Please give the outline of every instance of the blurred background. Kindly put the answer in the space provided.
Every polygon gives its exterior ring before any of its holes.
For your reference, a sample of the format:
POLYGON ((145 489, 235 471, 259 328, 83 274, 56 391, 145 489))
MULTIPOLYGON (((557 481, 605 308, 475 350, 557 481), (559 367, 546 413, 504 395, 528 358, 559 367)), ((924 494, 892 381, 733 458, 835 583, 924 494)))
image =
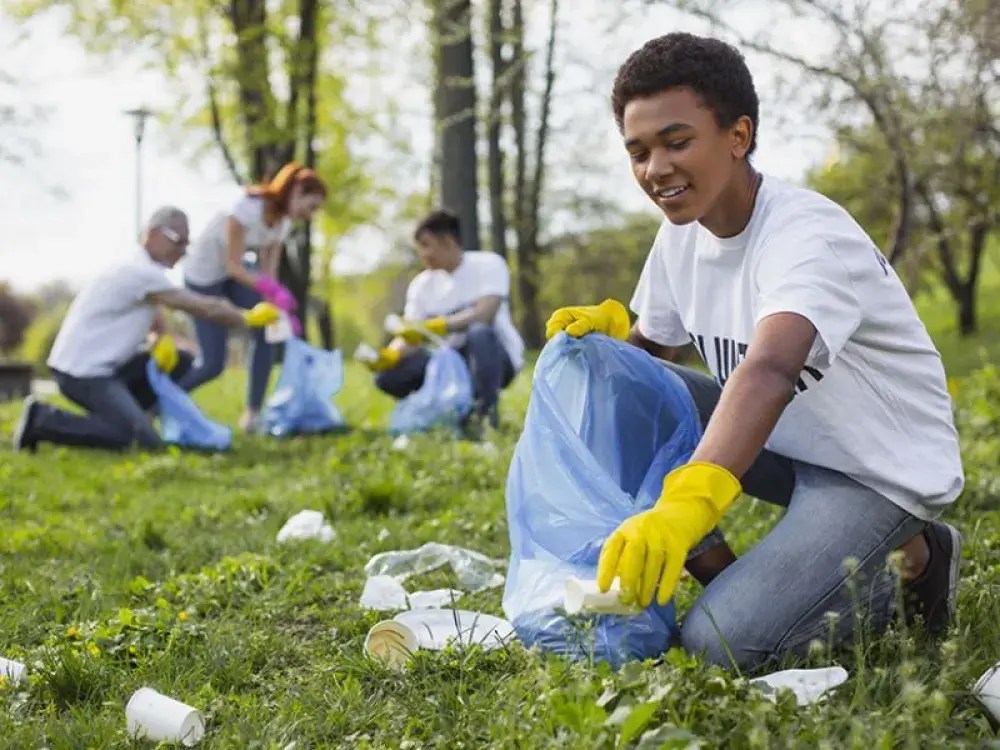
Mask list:
POLYGON ((464 246, 503 253, 513 269, 513 311, 530 347, 540 346, 544 319, 556 305, 629 298, 660 220, 634 183, 607 101, 616 69, 631 51, 653 36, 679 30, 718 35, 744 49, 761 97, 760 145, 754 164, 767 174, 814 187, 847 207, 897 268, 944 357, 950 374, 960 375, 989 360, 1000 345, 1000 111, 1000 4, 993 0, 488 0, 175 0, 5 0, 0 11, 0 40, 6 59, 0 77, 0 360, 34 363, 40 373, 66 306, 79 286, 135 247, 139 219, 166 202, 190 213, 193 237, 249 183, 265 178, 292 157, 317 168, 332 192, 313 225, 296 228, 281 276, 308 306, 308 333, 313 342, 350 351, 361 341, 378 342, 385 313, 400 310, 406 284, 418 269, 411 238, 414 223, 430 208, 447 204, 462 217, 464 246))

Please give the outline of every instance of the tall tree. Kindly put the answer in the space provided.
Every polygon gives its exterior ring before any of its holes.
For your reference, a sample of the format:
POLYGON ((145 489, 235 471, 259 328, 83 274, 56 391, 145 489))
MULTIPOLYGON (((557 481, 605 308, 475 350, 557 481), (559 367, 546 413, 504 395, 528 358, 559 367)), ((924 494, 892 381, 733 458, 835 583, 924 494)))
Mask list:
POLYGON ((464 247, 474 249, 481 247, 478 215, 477 122, 472 26, 472 0, 432 0, 435 71, 434 111, 441 203, 457 213, 461 224, 461 240, 464 247))
POLYGON ((507 228, 505 160, 501 144, 504 104, 508 100, 509 88, 508 61, 504 55, 504 43, 507 30, 504 23, 503 0, 488 0, 488 29, 487 33, 492 75, 489 104, 487 115, 487 135, 488 151, 487 162, 489 191, 491 250, 507 258, 507 228))

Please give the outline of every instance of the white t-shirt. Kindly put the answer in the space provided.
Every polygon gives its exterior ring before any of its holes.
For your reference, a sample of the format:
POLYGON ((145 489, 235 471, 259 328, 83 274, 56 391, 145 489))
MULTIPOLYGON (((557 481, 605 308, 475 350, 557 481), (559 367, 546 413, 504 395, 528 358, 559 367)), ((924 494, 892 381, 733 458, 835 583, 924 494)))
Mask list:
POLYGON ((777 454, 842 472, 920 518, 930 519, 960 494, 964 479, 942 361, 895 272, 862 229, 843 208, 815 192, 764 177, 749 224, 736 238, 718 238, 696 222, 681 226, 663 222, 631 302, 642 335, 662 345, 675 346, 693 342, 718 382, 723 385, 745 355, 759 321, 778 312, 795 312, 811 321, 818 333, 793 397, 766 444, 777 454))
MULTIPOLYGON (((492 324, 516 371, 523 366, 524 344, 511 318, 509 302, 510 290, 510 274, 505 260, 495 252, 465 251, 460 265, 452 272, 427 269, 418 274, 411 282, 407 291, 404 317, 413 320, 424 320, 435 317, 451 315, 473 307, 477 300, 485 296, 500 296, 502 301, 492 324)), ((465 333, 453 333, 448 336, 449 346, 459 348, 465 344, 465 333)))
POLYGON ((281 242, 286 238, 291 228, 291 219, 285 216, 273 226, 267 226, 265 219, 265 203, 262 197, 245 195, 236 202, 230 210, 221 212, 214 217, 205 230, 192 245, 184 261, 184 276, 187 281, 202 286, 218 283, 227 277, 226 264, 227 219, 231 217, 238 221, 245 230, 245 252, 258 252, 275 242, 281 242))
POLYGON ((132 258, 109 268, 88 284, 73 300, 53 345, 48 361, 50 367, 68 375, 85 378, 109 376, 141 349, 154 318, 156 306, 147 302, 146 296, 174 288, 164 267, 153 261, 144 249, 140 248, 132 258))

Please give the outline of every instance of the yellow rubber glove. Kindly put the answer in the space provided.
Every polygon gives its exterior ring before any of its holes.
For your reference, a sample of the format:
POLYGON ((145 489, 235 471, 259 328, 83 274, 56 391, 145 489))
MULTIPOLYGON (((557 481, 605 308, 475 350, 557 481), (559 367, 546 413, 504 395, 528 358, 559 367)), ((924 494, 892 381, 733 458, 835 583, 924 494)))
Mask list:
POLYGON ((401 358, 401 352, 398 348, 386 347, 378 350, 378 359, 364 363, 372 372, 381 372, 393 369, 398 365, 401 358))
POLYGON ((281 313, 278 307, 268 302, 260 302, 251 309, 243 313, 243 317, 247 326, 251 328, 262 328, 278 321, 280 317, 281 313))
POLYGON ((628 519, 605 541, 599 558, 597 582, 601 591, 608 591, 615 577, 619 577, 624 599, 648 607, 655 591, 657 604, 665 605, 674 593, 689 551, 714 527, 741 492, 740 482, 726 469, 711 463, 695 462, 679 467, 665 478, 661 496, 653 508, 628 519))
POLYGON ((611 298, 595 306, 584 306, 560 308, 553 313, 546 324, 546 339, 551 338, 564 329, 569 336, 578 338, 592 332, 601 333, 620 340, 627 340, 631 327, 629 313, 621 303, 611 298))
POLYGON ((419 321, 403 320, 403 327, 398 334, 408 343, 412 345, 419 344, 427 340, 427 332, 435 335, 441 337, 448 333, 447 322, 446 317, 436 317, 430 319, 419 321))
POLYGON ((174 339, 170 334, 164 334, 158 337, 150 352, 151 356, 161 371, 168 374, 172 372, 176 367, 178 363, 178 353, 174 339))

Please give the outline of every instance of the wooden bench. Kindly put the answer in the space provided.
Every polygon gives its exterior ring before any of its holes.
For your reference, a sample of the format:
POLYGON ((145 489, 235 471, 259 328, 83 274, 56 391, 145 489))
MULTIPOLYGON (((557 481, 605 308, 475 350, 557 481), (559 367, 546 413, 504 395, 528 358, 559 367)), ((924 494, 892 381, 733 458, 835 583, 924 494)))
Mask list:
POLYGON ((0 402, 12 401, 25 398, 31 393, 33 373, 33 369, 30 364, 22 363, 0 362, 0 402))

